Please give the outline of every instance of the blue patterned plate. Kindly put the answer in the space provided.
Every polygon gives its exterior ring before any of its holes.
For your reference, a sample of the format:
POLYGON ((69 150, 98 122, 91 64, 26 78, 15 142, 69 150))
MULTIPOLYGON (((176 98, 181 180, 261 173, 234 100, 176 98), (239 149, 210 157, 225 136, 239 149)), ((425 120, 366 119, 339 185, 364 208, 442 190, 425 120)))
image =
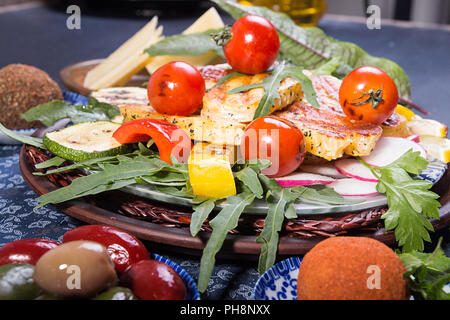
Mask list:
POLYGON ((189 274, 187 271, 186 271, 180 266, 174 262, 164 257, 154 253, 151 254, 152 259, 163 262, 171 267, 179 274, 183 281, 185 285, 186 289, 186 296, 185 300, 200 300, 200 294, 197 288, 197 286, 194 280, 189 274))
POLYGON ((291 257, 276 264, 266 271, 258 280, 254 288, 253 296, 255 300, 297 300, 297 279, 300 265, 302 258, 298 257, 291 257))

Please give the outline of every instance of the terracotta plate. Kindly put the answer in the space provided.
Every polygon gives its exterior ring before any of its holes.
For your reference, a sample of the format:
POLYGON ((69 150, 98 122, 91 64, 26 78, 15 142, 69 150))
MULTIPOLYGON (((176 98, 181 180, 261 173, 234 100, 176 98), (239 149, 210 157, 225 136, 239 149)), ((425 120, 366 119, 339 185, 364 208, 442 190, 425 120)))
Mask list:
MULTIPOLYGON (((84 201, 74 200, 58 206, 65 214, 90 224, 104 224, 114 226, 130 232, 140 238, 163 246, 164 248, 195 255, 200 255, 210 234, 205 231, 196 237, 192 237, 187 229, 171 228, 106 210, 84 201)), ((261 244, 255 242, 255 236, 229 235, 226 240, 219 256, 236 259, 256 259, 260 252, 261 244)), ((23 148, 20 157, 20 168, 24 179, 37 194, 41 195, 57 189, 46 177, 32 175, 33 168, 23 148)), ((442 207, 440 208, 441 220, 431 221, 437 231, 450 225, 450 191, 448 187, 450 180, 450 171, 447 169, 446 175, 433 187, 441 196, 442 207)), ((304 239, 281 237, 278 252, 279 256, 294 255, 301 255, 306 253, 323 238, 304 239)), ((387 232, 384 228, 373 232, 362 232, 358 235, 371 237, 390 245, 395 245, 395 238, 393 232, 387 232)), ((165 210, 164 206, 155 202, 154 206, 160 206, 161 210, 165 210)))
MULTIPOLYGON (((105 59, 96 59, 94 60, 89 60, 73 64, 66 67, 60 71, 60 77, 61 81, 68 90, 87 96, 89 96, 92 90, 84 87, 84 80, 88 72, 102 61, 105 59)), ((144 69, 141 73, 135 74, 125 86, 140 86, 149 79, 149 76, 144 69)))

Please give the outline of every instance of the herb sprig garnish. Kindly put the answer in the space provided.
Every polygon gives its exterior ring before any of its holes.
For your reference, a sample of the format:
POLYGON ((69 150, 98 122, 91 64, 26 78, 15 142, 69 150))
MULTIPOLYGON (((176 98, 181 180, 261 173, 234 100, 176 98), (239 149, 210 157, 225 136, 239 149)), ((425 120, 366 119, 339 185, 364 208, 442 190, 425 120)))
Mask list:
POLYGON ((84 122, 90 122, 104 120, 109 121, 120 115, 119 109, 115 106, 101 102, 90 96, 86 105, 75 105, 62 101, 56 100, 33 107, 21 115, 21 118, 29 122, 32 121, 39 121, 49 127, 55 124, 58 120, 65 119, 70 119, 74 124, 84 122))
POLYGON ((278 90, 281 82, 287 77, 291 77, 297 80, 301 85, 307 100, 314 108, 320 108, 312 82, 303 72, 303 69, 297 66, 290 64, 285 61, 282 61, 271 70, 269 76, 263 79, 261 83, 257 83, 240 86, 228 91, 229 94, 234 94, 256 88, 263 88, 264 94, 259 103, 254 115, 254 119, 268 115, 270 112, 271 107, 275 105, 275 100, 280 98, 278 90))
POLYGON ((436 300, 450 300, 450 293, 444 291, 444 287, 450 280, 450 258, 446 257, 444 252, 441 248, 442 237, 438 242, 438 243, 435 249, 432 253, 423 253, 416 250, 406 253, 398 253, 399 256, 406 268, 406 272, 404 276, 408 279, 409 286, 415 299, 436 300))
POLYGON ((394 230, 396 239, 403 252, 408 252, 414 250, 423 251, 424 247, 424 241, 431 242, 429 232, 434 230, 429 218, 439 219, 439 211, 440 203, 436 200, 440 196, 430 190, 433 184, 428 181, 413 179, 410 174, 415 175, 419 174, 421 170, 425 169, 428 163, 420 154, 420 152, 414 152, 410 150, 387 167, 375 167, 371 166, 361 159, 360 160, 363 164, 369 168, 374 175, 379 180, 377 187, 378 192, 385 194, 388 201, 388 211, 382 215, 386 230, 394 230))

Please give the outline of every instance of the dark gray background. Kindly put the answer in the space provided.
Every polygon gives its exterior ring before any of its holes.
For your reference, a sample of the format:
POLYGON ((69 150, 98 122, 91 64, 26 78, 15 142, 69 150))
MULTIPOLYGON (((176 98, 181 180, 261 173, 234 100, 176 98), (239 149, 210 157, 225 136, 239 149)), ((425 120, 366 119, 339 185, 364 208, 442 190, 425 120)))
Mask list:
MULTIPOLYGON (((82 13, 81 22, 81 30, 69 30, 65 27, 68 14, 41 6, 32 8, 0 14, 0 67, 17 62, 34 65, 48 72, 55 80, 59 81, 59 71, 67 65, 84 60, 105 57, 130 37, 146 23, 149 19, 100 16, 92 16, 82 13)), ((364 23, 340 21, 324 18, 320 24, 327 34, 340 40, 354 42, 371 54, 388 58, 398 63, 406 72, 411 79, 413 100, 431 113, 430 117, 438 119, 446 124, 450 124, 450 31, 439 29, 428 29, 400 27, 383 24, 381 30, 369 30, 364 23)), ((195 20, 197 16, 161 18, 160 22, 164 27, 164 35, 170 35, 181 32, 195 20)), ((231 23, 231 19, 224 15, 225 21, 231 23)))

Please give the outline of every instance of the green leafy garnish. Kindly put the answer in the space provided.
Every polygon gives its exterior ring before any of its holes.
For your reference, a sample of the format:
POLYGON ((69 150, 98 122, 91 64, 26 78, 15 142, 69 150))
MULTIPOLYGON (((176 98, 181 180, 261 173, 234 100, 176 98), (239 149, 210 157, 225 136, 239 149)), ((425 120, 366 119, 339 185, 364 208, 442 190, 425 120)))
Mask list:
POLYGON ((117 156, 119 163, 115 164, 105 163, 100 170, 91 174, 76 179, 69 185, 46 194, 38 198, 39 203, 37 207, 38 208, 50 203, 55 204, 60 203, 84 196, 97 194, 106 191, 119 189, 137 182, 136 179, 142 182, 142 178, 150 180, 155 177, 151 175, 166 170, 171 171, 175 170, 174 167, 156 158, 149 158, 142 156, 138 156, 134 158, 123 156, 117 156))
POLYGON ((59 120, 68 118, 74 123, 100 121, 102 120, 109 121, 121 114, 118 107, 97 101, 95 98, 89 97, 87 105, 72 105, 72 104, 57 100, 42 104, 35 107, 22 114, 20 117, 27 121, 39 121, 47 126, 51 126, 59 120))
POLYGON ((228 80, 234 77, 241 76, 245 76, 246 74, 235 71, 224 76, 218 80, 214 86, 214 87, 222 84, 228 80))
POLYGON ((212 228, 212 232, 207 244, 203 251, 203 252, 200 264, 200 269, 198 283, 198 288, 200 292, 205 292, 215 264, 215 256, 221 248, 226 237, 230 231, 237 227, 239 218, 244 209, 254 201, 255 197, 251 192, 244 192, 235 196, 231 196, 227 198, 229 204, 220 211, 215 218, 210 221, 210 225, 212 228))
POLYGON ((272 106, 274 106, 276 99, 281 99, 278 91, 281 81, 288 77, 291 77, 299 81, 305 94, 307 100, 314 108, 320 108, 319 104, 316 98, 316 94, 311 81, 303 72, 301 68, 283 61, 277 65, 268 77, 264 78, 261 83, 252 84, 240 86, 229 91, 228 93, 233 94, 260 87, 264 89, 264 94, 258 105, 257 109, 255 110, 254 119, 268 115, 272 106))
POLYGON ((190 232, 192 236, 196 236, 200 230, 204 222, 208 217, 209 215, 213 210, 215 206, 215 200, 217 199, 206 199, 206 200, 197 205, 194 205, 193 208, 194 210, 191 217, 190 228, 190 232))
POLYGON ((430 190, 433 184, 429 181, 417 180, 413 179, 409 174, 418 174, 421 170, 425 169, 428 163, 419 153, 410 150, 387 167, 373 167, 369 165, 361 159, 359 160, 369 168, 379 181, 377 185, 377 190, 387 196, 389 210, 381 216, 383 217, 386 230, 395 230, 395 235, 398 245, 402 247, 403 252, 409 252, 413 250, 423 251, 424 247, 424 241, 431 242, 429 232, 434 230, 429 218, 439 219, 439 211, 440 203, 436 200, 440 196, 430 190))
POLYGON ((408 278, 409 286, 413 294, 415 299, 436 300, 450 300, 450 293, 445 292, 443 288, 446 283, 450 282, 450 258, 446 257, 444 252, 440 246, 442 238, 438 242, 436 249, 431 253, 423 253, 416 250, 406 253, 399 253, 398 255, 405 266, 407 271, 404 276, 408 278))
POLYGON ((209 51, 213 51, 218 55, 223 57, 224 55, 222 47, 217 45, 210 35, 223 30, 221 29, 211 29, 204 32, 188 34, 181 34, 167 37, 144 50, 147 53, 151 56, 161 56, 165 55, 180 56, 199 56, 204 54, 209 51))
POLYGON ((43 162, 36 164, 35 167, 37 169, 45 169, 51 167, 58 167, 68 160, 65 159, 57 156, 43 162))
POLYGON ((42 149, 46 149, 43 143, 41 138, 33 137, 26 135, 20 134, 11 130, 10 130, 5 127, 0 123, 0 132, 4 133, 7 136, 12 139, 23 143, 29 145, 37 147, 42 149))
MULTIPOLYGON (((256 241, 263 244, 261 250, 260 256, 259 257, 258 270, 261 275, 274 264, 278 247, 279 235, 288 207, 298 198, 298 194, 287 188, 284 188, 280 190, 269 190, 266 194, 266 200, 269 208, 264 221, 264 226, 262 231, 256 239, 256 241)), ((295 217, 288 212, 287 217, 295 217)))

